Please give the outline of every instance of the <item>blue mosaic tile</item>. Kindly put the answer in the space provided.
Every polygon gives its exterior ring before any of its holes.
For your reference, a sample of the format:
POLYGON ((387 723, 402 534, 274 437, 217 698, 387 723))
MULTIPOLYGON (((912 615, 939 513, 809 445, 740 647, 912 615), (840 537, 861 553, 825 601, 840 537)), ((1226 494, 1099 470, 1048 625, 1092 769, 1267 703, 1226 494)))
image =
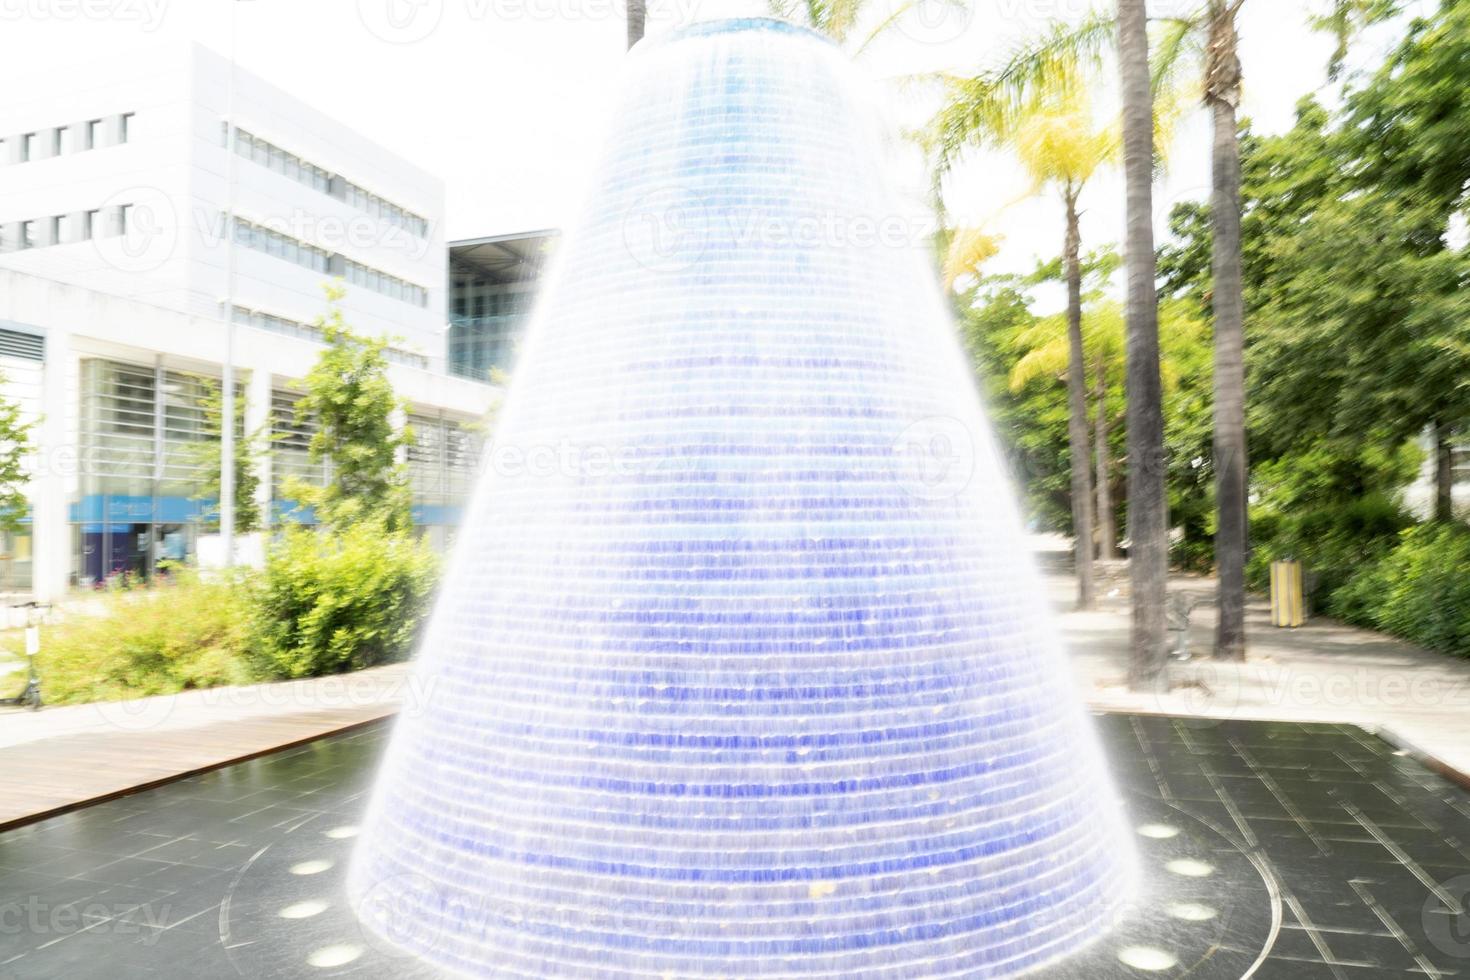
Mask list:
POLYGON ((370 926, 439 967, 481 977, 1012 977, 1096 941, 1133 886, 1132 851, 1103 761, 1075 695, 1025 547, 1015 503, 920 235, 863 235, 904 218, 885 181, 880 129, 863 88, 835 48, 788 24, 748 20, 702 24, 638 50, 581 220, 567 231, 531 329, 416 668, 426 699, 399 719, 354 860, 350 887, 370 926))

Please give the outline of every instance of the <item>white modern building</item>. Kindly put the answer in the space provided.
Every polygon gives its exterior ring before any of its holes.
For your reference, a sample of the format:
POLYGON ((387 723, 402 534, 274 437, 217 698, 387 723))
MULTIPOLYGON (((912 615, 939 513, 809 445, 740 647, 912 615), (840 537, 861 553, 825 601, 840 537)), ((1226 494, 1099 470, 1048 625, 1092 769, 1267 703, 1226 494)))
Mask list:
POLYGON ((9 86, 0 110, 0 365, 7 394, 39 421, 30 535, 12 535, 0 573, 0 590, 31 585, 44 598, 126 571, 149 574, 160 560, 191 555, 209 508, 188 446, 202 439, 202 397, 221 378, 232 319, 238 390, 246 400, 246 430, 269 429, 277 439, 262 472, 260 502, 275 521, 302 517, 280 493, 286 475, 321 478, 305 457, 311 422, 294 419, 297 384, 322 349, 316 321, 326 310, 325 284, 340 284, 344 318, 359 333, 389 337, 393 379, 419 441, 411 455, 417 519, 437 540, 448 535, 474 474, 478 422, 496 395, 492 385, 448 371, 443 186, 439 180, 302 102, 199 46, 189 46, 161 59, 134 59, 69 69, 9 86), (237 124, 233 152, 226 144, 231 106, 237 124), (225 239, 229 213, 235 216, 234 246, 225 239))

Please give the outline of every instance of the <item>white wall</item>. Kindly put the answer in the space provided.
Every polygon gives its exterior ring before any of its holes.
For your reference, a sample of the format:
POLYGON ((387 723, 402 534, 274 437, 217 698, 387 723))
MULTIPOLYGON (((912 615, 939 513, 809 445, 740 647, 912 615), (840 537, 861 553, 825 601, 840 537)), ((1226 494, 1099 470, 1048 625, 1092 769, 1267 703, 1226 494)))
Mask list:
MULTIPOLYGON (((22 163, 0 162, 0 232, 11 231, 0 255, 1 266, 205 316, 220 316, 227 287, 222 215, 229 202, 229 160, 222 138, 228 103, 229 64, 196 44, 169 50, 164 56, 63 68, 0 100, 0 161, 13 161, 19 136, 70 123, 69 137, 81 132, 85 120, 105 118, 114 138, 116 115, 132 112, 127 142, 72 152, 69 138, 60 156, 22 163), (63 220, 62 245, 12 251, 18 221, 84 212, 129 203, 145 226, 126 239, 66 242, 76 233, 63 220)), ((428 305, 423 307, 351 285, 343 309, 351 326, 365 333, 402 337, 401 346, 440 361, 443 351, 446 252, 443 231, 444 191, 441 181, 252 74, 235 70, 235 115, 239 126, 428 219, 428 238, 419 238, 326 193, 235 155, 235 208, 238 215, 428 289, 428 305)), ((328 276, 246 248, 236 248, 236 304, 309 324, 325 310, 322 287, 328 276)))

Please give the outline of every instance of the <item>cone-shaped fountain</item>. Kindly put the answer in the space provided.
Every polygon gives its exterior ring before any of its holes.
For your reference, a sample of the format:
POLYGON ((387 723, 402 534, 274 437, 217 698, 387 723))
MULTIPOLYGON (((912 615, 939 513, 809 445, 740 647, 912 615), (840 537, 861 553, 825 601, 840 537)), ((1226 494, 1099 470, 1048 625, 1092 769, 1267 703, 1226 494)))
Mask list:
POLYGON ((427 708, 399 720, 355 858, 350 887, 366 924, 433 964, 476 977, 1010 977, 1073 953, 1093 940, 1131 887, 1131 848, 1104 768, 1048 624, 1010 491, 944 303, 920 247, 885 188, 876 125, 842 55, 810 34, 772 20, 704 23, 638 52, 588 209, 563 241, 416 668, 433 690, 427 708))

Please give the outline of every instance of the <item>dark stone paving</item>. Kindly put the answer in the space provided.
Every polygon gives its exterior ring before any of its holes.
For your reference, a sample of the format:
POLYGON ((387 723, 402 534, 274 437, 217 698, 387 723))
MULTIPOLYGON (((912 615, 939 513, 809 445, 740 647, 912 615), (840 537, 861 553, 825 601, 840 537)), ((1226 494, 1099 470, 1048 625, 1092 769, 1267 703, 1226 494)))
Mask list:
MULTIPOLYGON (((1138 905, 1089 951, 1040 975, 1052 978, 1239 977, 1253 968, 1262 980, 1368 980, 1381 977, 1470 977, 1470 796, 1363 731, 1351 727, 1243 722, 1215 723, 1113 714, 1097 719, 1140 841, 1143 884, 1138 905), (1175 963, 1147 970, 1161 954, 1175 963)), ((0 834, 0 980, 112 980, 327 977, 404 978, 433 976, 358 929, 340 882, 386 728, 377 725, 0 834)))

